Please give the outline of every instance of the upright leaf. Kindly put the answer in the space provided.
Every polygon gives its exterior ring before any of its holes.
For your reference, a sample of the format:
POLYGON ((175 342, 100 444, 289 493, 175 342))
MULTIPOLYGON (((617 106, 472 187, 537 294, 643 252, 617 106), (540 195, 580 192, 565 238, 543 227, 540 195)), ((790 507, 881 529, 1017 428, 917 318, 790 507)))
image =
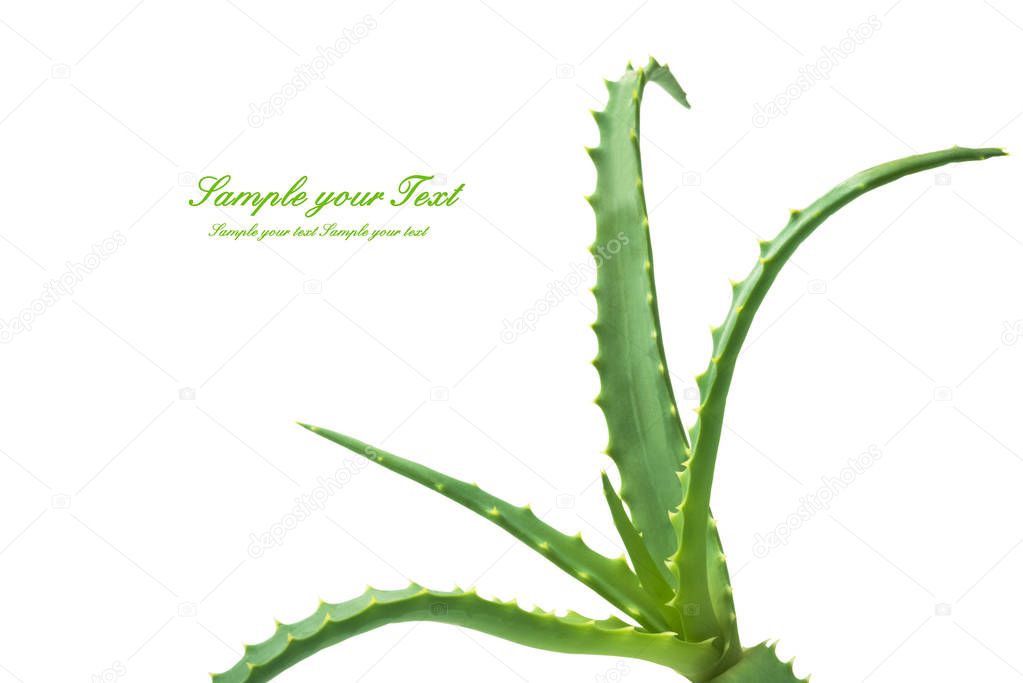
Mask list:
POLYGON ((622 502, 606 474, 602 472, 601 478, 606 501, 609 507, 613 522, 626 548, 634 569, 644 588, 662 602, 666 603, 673 597, 674 592, 669 583, 671 576, 666 563, 654 560, 638 531, 634 527, 622 502))
POLYGON ((677 540, 668 516, 682 500, 677 477, 688 441, 678 416, 663 349, 657 308, 648 217, 643 187, 639 140, 640 106, 645 85, 654 81, 687 108, 686 95, 668 69, 652 59, 646 69, 629 70, 618 81, 606 83, 610 95, 605 110, 593 113, 600 131, 600 146, 588 150, 597 170, 596 191, 588 198, 596 214, 596 239, 591 250, 597 262, 597 280, 594 291, 599 314, 593 326, 598 342, 598 354, 593 363, 600 375, 601 389, 596 401, 604 413, 609 433, 607 452, 621 472, 621 497, 631 510, 633 522, 656 561, 664 561, 675 551, 677 540))
POLYGON ((684 577, 674 603, 680 611, 687 639, 698 641, 721 633, 728 626, 727 615, 715 614, 714 605, 721 604, 720 596, 714 596, 708 561, 708 537, 712 530, 709 513, 711 486, 722 429, 727 395, 740 350, 755 315, 776 277, 799 245, 832 214, 861 195, 904 176, 952 163, 981 160, 1006 154, 1002 149, 974 149, 954 147, 946 150, 911 156, 870 168, 844 181, 802 211, 793 211, 787 225, 775 239, 761 242, 759 260, 747 278, 734 284, 732 304, 724 323, 712 330, 713 354, 707 370, 697 378, 700 394, 698 419, 691 432, 692 448, 683 477, 684 496, 678 521, 679 547, 672 561, 676 575, 684 577))

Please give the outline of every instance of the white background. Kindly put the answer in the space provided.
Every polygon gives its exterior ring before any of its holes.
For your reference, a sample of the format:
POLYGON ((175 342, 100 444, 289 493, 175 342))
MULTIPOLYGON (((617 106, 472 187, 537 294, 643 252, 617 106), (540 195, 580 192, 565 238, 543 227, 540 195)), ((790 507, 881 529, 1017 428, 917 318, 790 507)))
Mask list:
MULTIPOLYGON (((583 146, 597 140, 587 109, 602 107, 602 81, 650 54, 671 64, 694 104, 688 113, 651 88, 645 109, 643 150, 667 353, 680 397, 709 355, 708 324, 720 322, 729 302, 728 277, 743 277, 757 255, 754 236, 773 236, 788 216, 852 172, 893 157, 955 145, 1023 147, 1023 96, 1015 85, 1023 41, 1023 11, 1009 2, 721 3, 415 3, 129 2, 17 4, 0 11, 0 174, 0 317, 9 321, 38 298, 44 284, 118 230, 128 241, 0 350, 0 681, 197 681, 236 662, 241 643, 264 639, 274 623, 306 617, 318 599, 347 600, 365 587, 478 585, 483 594, 603 617, 609 609, 595 596, 485 521, 387 471, 366 467, 259 559, 249 555, 250 538, 282 525, 293 505, 351 460, 347 453, 292 424, 297 419, 340 429, 534 507, 548 521, 610 554, 620 552, 596 484, 606 432, 596 405, 592 299, 585 286, 538 320, 535 330, 506 345, 502 323, 532 311, 549 286, 587 263, 594 220, 582 197, 595 183, 583 146), (335 209, 324 214, 339 222, 430 223, 429 239, 385 242, 222 242, 206 236, 219 211, 186 206, 198 175, 232 173, 239 190, 282 190, 303 173, 313 189, 385 189, 414 172, 443 174, 467 188, 456 208, 406 211, 335 209), (277 93, 299 68, 369 14, 378 27, 260 128, 248 124, 249 107, 277 93), (752 115, 873 14, 881 26, 763 128, 752 125, 752 115)), ((914 176, 861 199, 832 220, 800 250, 764 304, 736 374, 715 490, 715 508, 733 573, 741 631, 746 644, 779 637, 781 652, 818 681, 1012 681, 1023 677, 1019 634, 1023 469, 1020 391, 1023 254, 1018 156, 914 176), (753 553, 757 538, 784 524, 800 501, 873 445, 882 457, 765 558, 753 553)), ((444 625, 403 625, 382 629, 322 653, 287 672, 279 680, 593 681, 624 664, 626 680, 669 681, 678 677, 649 663, 543 653, 444 625)), ((299 210, 267 209, 262 221, 294 222, 299 210)))

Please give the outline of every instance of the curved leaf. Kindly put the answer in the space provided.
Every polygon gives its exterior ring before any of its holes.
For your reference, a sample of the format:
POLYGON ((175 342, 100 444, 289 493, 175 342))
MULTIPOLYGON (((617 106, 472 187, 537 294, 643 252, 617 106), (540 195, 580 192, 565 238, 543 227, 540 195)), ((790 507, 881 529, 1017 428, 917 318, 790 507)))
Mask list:
POLYGON ((670 609, 643 590, 639 580, 632 572, 624 558, 611 559, 590 549, 579 535, 569 536, 555 529, 538 518, 528 507, 517 507, 484 491, 474 484, 469 484, 334 431, 303 424, 307 429, 401 475, 432 489, 469 509, 504 529, 572 576, 592 589, 648 629, 657 632, 669 630, 673 615, 670 609))
POLYGON ((793 211, 788 224, 775 239, 760 242, 761 253, 757 263, 747 278, 734 284, 732 305, 723 325, 712 330, 713 356, 706 371, 696 379, 701 392, 698 419, 691 432, 692 449, 683 474, 685 495, 681 508, 678 551, 673 559, 676 575, 685 578, 675 602, 681 613, 687 639, 700 640, 719 634, 724 615, 715 615, 713 605, 719 602, 711 593, 708 576, 708 546, 710 493, 728 392, 739 352, 756 312, 781 269, 802 242, 831 215, 861 195, 904 176, 953 163, 980 160, 1005 155, 1004 151, 996 148, 976 149, 954 147, 946 150, 911 156, 870 168, 847 179, 802 211, 793 211))
POLYGON ((669 667, 685 676, 697 676, 714 663, 718 653, 711 643, 696 644, 681 641, 669 633, 652 633, 640 630, 617 619, 594 620, 572 613, 562 617, 537 610, 527 612, 514 604, 483 599, 472 591, 434 592, 416 585, 400 590, 368 590, 358 598, 335 604, 321 603, 313 615, 295 624, 279 624, 271 637, 259 644, 246 646, 242 659, 226 672, 212 675, 213 683, 264 683, 315 652, 365 632, 390 624, 412 621, 438 622, 466 627, 524 645, 556 652, 605 655, 643 659, 669 667))

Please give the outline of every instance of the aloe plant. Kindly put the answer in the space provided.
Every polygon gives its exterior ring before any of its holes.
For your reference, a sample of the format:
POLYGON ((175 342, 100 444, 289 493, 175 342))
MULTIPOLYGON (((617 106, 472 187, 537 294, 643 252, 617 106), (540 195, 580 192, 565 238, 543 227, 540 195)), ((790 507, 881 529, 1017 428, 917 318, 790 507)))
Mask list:
POLYGON ((911 156, 870 168, 845 180, 803 210, 795 212, 775 239, 761 242, 759 259, 746 279, 732 284, 733 300, 723 324, 712 329, 713 353, 706 371, 696 379, 701 397, 695 423, 687 433, 679 416, 667 368, 660 328, 640 156, 640 106, 645 86, 653 81, 688 109, 687 96, 667 67, 652 59, 644 69, 630 66, 619 80, 606 82, 610 97, 605 110, 593 113, 600 132, 600 145, 588 151, 597 168, 597 189, 588 199, 596 214, 597 283, 593 290, 599 310, 594 327, 600 351, 594 361, 602 386, 596 401, 606 418, 609 436, 607 452, 620 472, 621 491, 602 473, 603 493, 629 558, 612 559, 590 549, 579 535, 569 536, 543 522, 527 507, 516 507, 477 487, 337 432, 303 424, 309 430, 395 472, 432 489, 496 524, 607 600, 624 616, 598 620, 570 612, 564 616, 481 597, 474 591, 432 591, 414 584, 401 590, 368 590, 357 598, 337 604, 321 603, 313 615, 295 624, 279 624, 269 640, 246 647, 242 659, 228 671, 213 675, 215 683, 255 683, 265 681, 317 651, 372 629, 397 622, 426 621, 459 625, 544 650, 638 658, 662 665, 697 683, 793 683, 800 680, 767 642, 744 649, 740 643, 728 571, 709 502, 728 392, 739 352, 756 313, 776 277, 798 246, 829 216, 864 193, 902 177, 948 164, 1005 155, 1003 149, 954 148, 911 156), (618 251, 610 255, 601 248, 614 242, 618 251))

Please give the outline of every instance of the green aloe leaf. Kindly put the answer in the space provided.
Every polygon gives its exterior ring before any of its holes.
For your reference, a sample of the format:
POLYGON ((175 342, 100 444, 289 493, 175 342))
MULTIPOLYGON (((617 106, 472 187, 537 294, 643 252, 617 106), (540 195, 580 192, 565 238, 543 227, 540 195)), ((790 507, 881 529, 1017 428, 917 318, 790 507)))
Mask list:
POLYGON ((588 199, 596 215, 596 239, 591 249, 598 266, 594 291, 598 312, 593 328, 598 339, 598 354, 593 363, 600 375, 601 389, 596 401, 604 413, 609 435, 607 451, 619 470, 622 482, 621 496, 631 512, 632 520, 656 562, 668 560, 678 543, 668 516, 682 501, 677 478, 688 442, 678 415, 661 338, 654 279, 649 224, 643 187, 639 141, 640 106, 645 85, 654 81, 687 108, 686 95, 668 68, 652 59, 646 69, 629 70, 617 81, 607 83, 609 98, 605 110, 593 113, 600 132, 600 145, 588 151, 597 169, 596 189, 588 199))
POLYGON ((775 644, 762 643, 754 647, 744 650, 738 663, 717 677, 711 679, 706 683, 809 683, 810 678, 798 678, 794 673, 792 661, 783 662, 778 659, 775 644))
POLYGON ((559 531, 539 519, 528 506, 517 507, 481 490, 477 485, 464 482, 337 432, 303 424, 305 428, 390 470, 430 488, 496 524, 545 557, 573 577, 586 585, 648 629, 655 632, 668 631, 677 620, 671 609, 645 591, 636 575, 632 572, 624 558, 612 559, 590 549, 579 535, 570 536, 559 531))
POLYGON ((679 641, 672 633, 648 633, 614 618, 597 621, 571 612, 563 617, 538 610, 526 611, 513 602, 507 603, 481 598, 473 591, 432 592, 415 584, 400 590, 368 590, 357 598, 336 604, 322 603, 310 617, 293 624, 278 624, 272 636, 259 644, 246 646, 242 659, 226 672, 212 675, 213 683, 265 683, 286 669, 318 651, 352 637, 389 624, 413 621, 445 623, 472 629, 524 645, 555 652, 605 655, 642 659, 669 667, 685 676, 696 676, 714 662, 718 651, 709 643, 696 644, 679 641))
POLYGON ((604 494, 611 512, 612 519, 630 557, 634 569, 644 588, 664 603, 668 603, 675 594, 669 583, 670 574, 664 562, 656 562, 652 557, 640 534, 633 525, 622 502, 604 471, 601 475, 604 494))
POLYGON ((861 195, 905 176, 953 163, 982 160, 1006 154, 1003 150, 995 148, 977 149, 954 147, 949 149, 907 157, 870 168, 847 179, 802 211, 792 211, 789 222, 775 239, 760 242, 760 258, 747 278, 732 285, 733 293, 731 308, 723 324, 712 330, 713 354, 707 370, 697 378, 700 395, 697 421, 691 432, 692 448, 682 477, 685 494, 679 515, 675 517, 679 543, 672 562, 677 577, 682 577, 679 592, 674 603, 680 611, 687 639, 702 640, 730 627, 730 615, 716 614, 714 604, 720 605, 722 596, 716 595, 709 570, 710 498, 714 469, 722 430, 727 395, 740 350, 756 313, 775 279, 798 246, 831 215, 861 195))

